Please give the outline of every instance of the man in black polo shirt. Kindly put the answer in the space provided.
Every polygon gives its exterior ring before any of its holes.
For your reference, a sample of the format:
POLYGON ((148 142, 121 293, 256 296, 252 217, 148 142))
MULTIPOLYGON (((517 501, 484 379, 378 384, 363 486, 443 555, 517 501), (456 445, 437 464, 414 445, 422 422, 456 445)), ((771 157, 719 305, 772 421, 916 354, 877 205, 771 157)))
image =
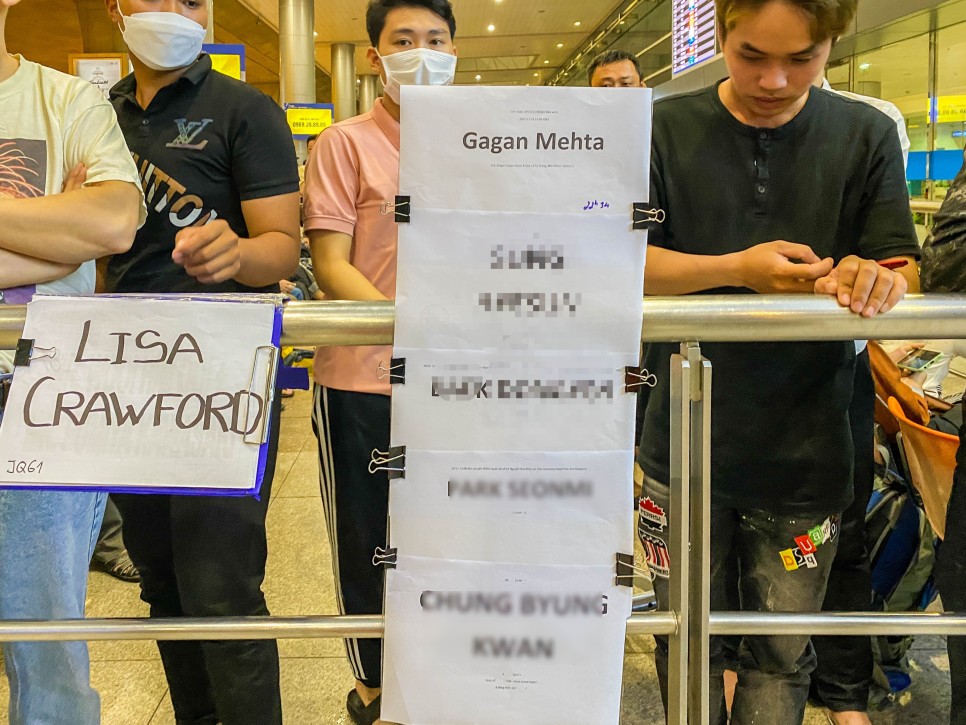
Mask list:
MULTIPOLYGON (((152 0, 107 0, 109 15, 120 26, 135 69, 110 92, 119 121, 140 172, 149 216, 128 253, 112 257, 107 267, 107 286, 111 291, 158 293, 224 293, 279 292, 278 281, 291 275, 299 260, 298 172, 293 143, 282 112, 269 97, 245 84, 213 71, 210 58, 200 52, 208 17, 207 2, 188 0, 160 5, 152 0)), ((262 588, 266 557, 265 517, 271 491, 279 423, 277 405, 273 415, 270 453, 260 498, 125 495, 116 498, 123 515, 124 539, 142 577, 142 595, 155 617, 268 615, 262 588)), ((178 723, 273 725, 281 723, 278 652, 274 641, 224 641, 220 642, 158 642, 178 723)))
MULTIPOLYGON (((717 0, 718 23, 729 78, 710 88, 654 104, 651 202, 666 211, 667 220, 650 239, 645 292, 651 294, 812 292, 834 295, 842 305, 866 317, 890 310, 902 297, 915 274, 916 239, 909 210, 896 124, 875 109, 812 87, 811 83, 827 61, 833 39, 844 32, 855 13, 857 0, 717 0), (894 272, 876 263, 891 259, 906 265, 894 272)), ((707 344, 702 347, 715 368, 712 426, 711 609, 729 609, 729 591, 739 590, 742 610, 819 611, 837 542, 838 518, 851 500, 853 454, 848 414, 856 355, 853 341, 846 342, 707 344)), ((815 657, 807 636, 745 637, 741 643, 732 723, 801 723, 815 657)), ((649 397, 639 459, 645 474, 646 509, 666 512, 669 498, 669 359, 676 345, 649 344, 644 363, 660 380, 649 397)), ((640 522, 641 539, 657 565, 666 562, 667 530, 662 514, 640 522)), ((723 658, 720 639, 712 638, 711 723, 726 722, 722 682, 723 658)), ((654 566, 658 599, 667 606, 666 567, 654 566)), ((663 691, 667 682, 666 641, 658 641, 657 658, 663 691)))

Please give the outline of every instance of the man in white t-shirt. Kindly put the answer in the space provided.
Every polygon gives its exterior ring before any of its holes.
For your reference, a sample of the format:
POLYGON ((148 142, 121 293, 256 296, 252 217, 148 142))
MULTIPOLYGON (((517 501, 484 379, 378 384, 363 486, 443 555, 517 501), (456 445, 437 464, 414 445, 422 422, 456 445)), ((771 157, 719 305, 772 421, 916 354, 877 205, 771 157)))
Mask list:
MULTIPOLYGON (((94 292, 94 258, 127 250, 145 213, 137 172, 109 103, 93 85, 8 54, 5 33, 7 13, 20 0, 0 0, 0 303, 24 304, 36 293, 70 294, 94 292)), ((60 619, 84 617, 88 565, 98 532, 106 495, 89 493, 0 490, 0 619, 60 619)), ((9 720, 11 724, 94 725, 100 721, 100 700, 90 685, 87 647, 85 642, 3 643, 2 651, 10 687, 9 720)), ((10 371, 10 357, 0 358, 0 372, 10 371)))

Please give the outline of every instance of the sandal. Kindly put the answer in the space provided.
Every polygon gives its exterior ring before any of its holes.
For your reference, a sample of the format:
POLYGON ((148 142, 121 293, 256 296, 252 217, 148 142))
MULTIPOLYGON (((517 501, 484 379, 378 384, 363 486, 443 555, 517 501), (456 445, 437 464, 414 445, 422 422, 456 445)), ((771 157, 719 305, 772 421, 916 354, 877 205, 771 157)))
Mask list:
POLYGON ((352 721, 356 725, 372 725, 380 718, 381 695, 377 696, 369 705, 365 705, 362 700, 357 691, 354 689, 348 693, 346 705, 347 711, 352 721))
POLYGON ((106 573, 122 581, 132 583, 137 583, 141 581, 140 574, 136 566, 128 556, 122 556, 111 562, 97 562, 97 567, 106 573))

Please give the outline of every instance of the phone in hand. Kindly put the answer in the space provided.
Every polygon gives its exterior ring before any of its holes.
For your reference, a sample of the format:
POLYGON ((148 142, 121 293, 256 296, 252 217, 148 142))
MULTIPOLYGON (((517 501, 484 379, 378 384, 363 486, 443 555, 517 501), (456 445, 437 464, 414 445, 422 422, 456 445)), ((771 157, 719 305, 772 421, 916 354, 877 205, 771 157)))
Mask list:
POLYGON ((913 351, 900 360, 897 365, 900 369, 912 372, 918 372, 926 370, 944 359, 944 354, 939 351, 929 350, 924 348, 913 351))

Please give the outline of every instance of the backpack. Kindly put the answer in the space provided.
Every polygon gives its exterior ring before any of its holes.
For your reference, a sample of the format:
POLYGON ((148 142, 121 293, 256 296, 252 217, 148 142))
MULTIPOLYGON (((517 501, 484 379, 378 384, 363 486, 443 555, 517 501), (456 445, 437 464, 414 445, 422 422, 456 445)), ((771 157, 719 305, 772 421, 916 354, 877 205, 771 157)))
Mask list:
MULTIPOLYGON (((894 471, 884 467, 876 472, 876 483, 866 514, 866 529, 872 579, 873 611, 923 611, 938 597, 932 574, 939 540, 928 521, 915 491, 894 471)), ((875 667, 871 701, 877 706, 893 700, 911 684, 907 654, 914 637, 909 636, 872 636, 875 667)))
POLYGON ((921 275, 922 292, 937 293, 966 293, 966 220, 966 163, 953 181, 939 210, 934 216, 932 231, 922 246, 921 275))

